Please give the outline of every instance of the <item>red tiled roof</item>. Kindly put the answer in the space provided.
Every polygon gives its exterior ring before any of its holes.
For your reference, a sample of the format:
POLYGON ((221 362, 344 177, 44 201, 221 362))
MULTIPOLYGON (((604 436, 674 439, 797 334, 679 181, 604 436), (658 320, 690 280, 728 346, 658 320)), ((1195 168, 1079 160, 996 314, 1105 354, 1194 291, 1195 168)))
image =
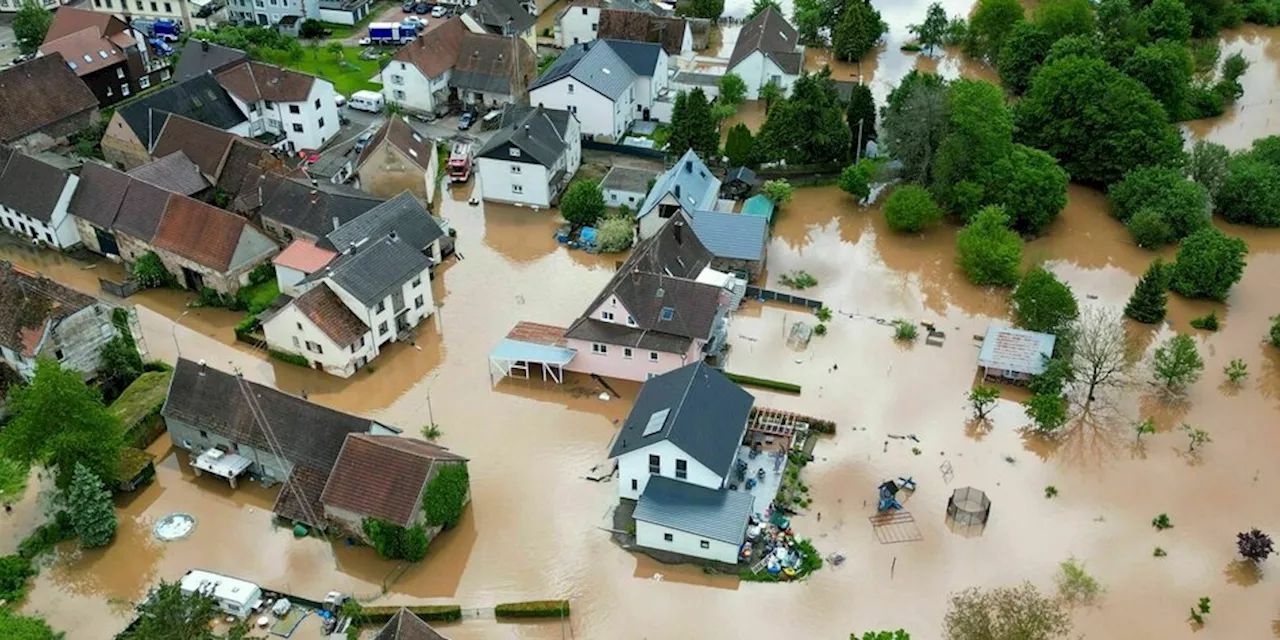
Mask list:
POLYGON ((188 197, 173 195, 169 199, 153 241, 156 246, 170 251, 220 272, 228 270, 246 224, 245 219, 213 206, 188 197))
POLYGON ((456 63, 463 36, 466 30, 460 18, 454 17, 404 46, 392 57, 393 61, 410 63, 417 67, 427 78, 437 77, 453 67, 456 63))
POLYGON ((48 322, 66 317, 97 302, 94 298, 73 290, 54 281, 7 262, 0 261, 0 345, 21 353, 25 357, 32 357, 48 322))
POLYGON ((317 247, 313 241, 305 239, 296 239, 278 255, 273 258, 273 263, 279 265, 295 269, 309 275, 323 267, 337 256, 336 252, 317 247))
POLYGON ((353 433, 348 435, 320 500, 326 505, 341 508, 363 516, 377 518, 407 527, 413 524, 412 519, 436 462, 464 462, 465 458, 424 441, 394 436, 380 436, 353 433))
POLYGON ((509 339, 548 346, 565 346, 566 342, 564 338, 565 328, 530 322, 522 321, 517 323, 513 329, 505 336, 509 339))
POLYGON ((293 301, 294 306, 309 319, 340 347, 345 348, 352 345, 369 331, 369 327, 355 315, 327 285, 319 284, 293 301))
POLYGON ((74 116, 98 108, 98 99, 70 68, 61 53, 54 52, 0 72, 0 136, 0 143, 18 139, 74 116))
POLYGON ((69 63, 75 65, 73 70, 81 77, 99 70, 126 61, 126 56, 123 50, 110 40, 104 37, 96 27, 90 27, 53 40, 46 40, 39 48, 40 52, 46 55, 56 52, 61 53, 69 63))
POLYGON ((127 25, 110 13, 85 10, 63 5, 54 12, 52 21, 43 41, 48 42, 88 28, 94 28, 101 34, 111 35, 122 32, 126 29, 127 25))
POLYGON ((230 145, 239 137, 234 134, 184 117, 171 114, 166 121, 151 152, 152 156, 158 158, 166 156, 181 150, 193 162, 200 167, 201 171, 208 179, 217 180, 219 169, 230 145))
POLYGON ((297 102, 306 101, 316 77, 304 73, 258 62, 245 62, 216 74, 217 81, 228 91, 245 102, 254 102, 258 100, 267 100, 275 102, 297 102))

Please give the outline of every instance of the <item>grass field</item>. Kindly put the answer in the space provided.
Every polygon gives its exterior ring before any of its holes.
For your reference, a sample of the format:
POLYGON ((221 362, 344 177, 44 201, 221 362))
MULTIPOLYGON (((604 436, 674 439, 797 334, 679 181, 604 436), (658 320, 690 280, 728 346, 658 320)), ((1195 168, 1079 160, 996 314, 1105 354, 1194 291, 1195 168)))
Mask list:
POLYGON ((363 48, 357 47, 344 47, 343 56, 339 58, 323 48, 307 50, 303 59, 296 63, 287 65, 292 68, 321 77, 333 83, 336 91, 349 97, 353 92, 363 90, 380 91, 381 85, 369 81, 380 72, 378 60, 362 60, 358 57, 363 48))

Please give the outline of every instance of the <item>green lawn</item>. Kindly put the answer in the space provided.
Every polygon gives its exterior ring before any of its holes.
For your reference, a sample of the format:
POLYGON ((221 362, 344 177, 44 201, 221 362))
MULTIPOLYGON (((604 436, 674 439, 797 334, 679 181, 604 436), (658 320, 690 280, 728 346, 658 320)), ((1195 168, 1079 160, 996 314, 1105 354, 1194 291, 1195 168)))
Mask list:
POLYGON ((268 308, 273 300, 280 295, 277 281, 273 278, 256 285, 246 286, 241 289, 238 296, 244 302, 250 314, 256 314, 268 308))
POLYGON ((369 81, 380 72, 378 60, 362 60, 358 57, 363 48, 359 47, 344 47, 344 53, 341 60, 323 48, 315 49, 307 47, 303 59, 296 63, 291 63, 286 66, 321 77, 333 83, 336 91, 349 97, 353 92, 363 90, 380 91, 381 85, 369 81))
POLYGON ((329 37, 330 40, 341 40, 349 38, 362 31, 372 21, 386 9, 391 3, 385 0, 381 0, 372 4, 366 17, 354 25, 348 25, 326 22, 320 22, 325 27, 333 32, 329 37))

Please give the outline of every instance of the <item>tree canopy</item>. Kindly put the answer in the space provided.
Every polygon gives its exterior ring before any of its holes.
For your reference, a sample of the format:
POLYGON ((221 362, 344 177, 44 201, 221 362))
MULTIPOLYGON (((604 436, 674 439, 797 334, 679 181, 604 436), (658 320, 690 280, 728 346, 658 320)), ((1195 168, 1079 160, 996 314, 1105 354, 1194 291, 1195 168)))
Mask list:
POLYGON ((583 180, 572 184, 561 199, 560 206, 561 215, 566 221, 578 226, 592 226, 604 213, 606 207, 603 194, 598 182, 591 180, 583 180))
POLYGON ((896 231, 911 233, 918 232, 940 220, 943 212, 934 201, 929 191, 917 185, 905 185, 895 189, 886 200, 883 208, 887 224, 896 231))
POLYGON ((1180 391, 1198 380, 1204 368, 1204 363, 1198 352, 1194 339, 1184 334, 1177 334, 1155 349, 1153 356, 1153 371, 1155 379, 1169 391, 1180 391))
MULTIPOLYGON (((1108 199, 1115 217, 1126 223, 1137 222, 1133 218, 1141 211, 1150 211, 1158 214, 1165 231, 1165 241, 1178 240, 1208 226, 1210 219, 1210 204, 1204 187, 1185 178, 1178 170, 1169 167, 1150 166, 1133 169, 1108 190, 1108 199)), ((1148 246, 1152 239, 1139 239, 1141 234, 1134 232, 1135 240, 1141 246, 1148 246)))
POLYGON ((750 11, 747 16, 748 21, 756 17, 767 10, 771 9, 780 14, 782 13, 781 6, 777 0, 754 0, 753 4, 750 11))
POLYGON ((104 486, 102 480, 83 464, 76 464, 70 486, 63 496, 63 502, 82 547, 89 548, 101 547, 109 543, 114 536, 118 525, 110 492, 104 486))
POLYGON ((1166 40, 1178 43, 1184 43, 1190 40, 1192 31, 1191 18, 1191 13, 1183 0, 1153 0, 1139 12, 1139 21, 1149 41, 1155 42, 1161 40, 1166 40))
POLYGON ((49 10, 34 0, 23 0, 19 9, 14 16, 12 27, 17 43, 22 54, 34 54, 45 39, 53 19, 53 12, 49 10))
POLYGON ((850 98, 846 113, 846 117, 851 135, 852 144, 851 149, 855 158, 859 157, 858 149, 860 143, 865 150, 866 141, 877 140, 876 118, 877 114, 875 102, 869 87, 862 83, 852 85, 850 98))
POLYGON ((1036 5, 1032 13, 1032 20, 1044 28, 1054 41, 1067 36, 1078 35, 1092 35, 1095 30, 1095 19, 1092 6, 1089 0, 1044 0, 1036 5))
POLYGON ((839 96, 829 68, 825 67, 817 73, 804 73, 793 84, 791 96, 778 102, 771 107, 756 139, 757 156, 762 162, 783 160, 790 164, 804 164, 843 161, 850 147, 851 134, 845 119, 845 107, 839 96))
POLYGON ((8 640, 62 640, 66 635, 54 631, 45 620, 37 617, 21 616, 5 608, 0 608, 0 636, 8 640))
POLYGON ((1030 269, 1022 278, 1011 297, 1013 312, 1018 325, 1028 330, 1057 335, 1063 333, 1079 315, 1078 303, 1071 289, 1051 272, 1039 266, 1030 269))
MULTIPOLYGON (((732 105, 737 105, 744 101, 747 91, 747 87, 745 82, 740 75, 730 72, 721 77, 719 84, 719 91, 718 100, 724 103, 732 105)), ((768 2, 773 2, 773 0, 762 0, 768 2)))
POLYGON ((1018 283, 1023 244, 1021 238, 1006 226, 1008 219, 1000 206, 988 206, 980 210, 973 219, 957 236, 957 249, 959 266, 971 282, 978 285, 1012 286, 1018 283))
POLYGON ((1015 26, 1024 21, 1024 11, 1021 3, 1016 0, 978 0, 969 23, 964 49, 969 55, 994 61, 1015 26))
POLYGON ((1015 94, 1021 94, 1026 91, 1036 70, 1040 67, 1051 50, 1054 42, 1049 33, 1040 25, 1030 22, 1018 22, 1012 29, 997 54, 993 54, 1000 79, 1003 85, 1015 94))
POLYGON ((1248 247, 1243 240, 1227 235, 1211 225, 1190 235, 1182 243, 1178 250, 1175 262, 1171 267, 1169 283, 1170 289, 1188 298, 1200 298, 1222 301, 1226 299, 1231 287, 1240 280, 1243 274, 1248 247))
POLYGON ((1154 324, 1163 320, 1166 314, 1167 300, 1167 269, 1162 260, 1158 259, 1152 263, 1144 274, 1139 280, 1124 310, 1126 316, 1138 322, 1148 324, 1154 324))
POLYGON ((725 145, 725 154, 731 166, 735 167, 746 166, 754 166, 755 159, 754 139, 748 127, 743 123, 739 123, 729 129, 725 145))
POLYGON ((947 640, 1051 640, 1067 636, 1072 628, 1070 615, 1058 599, 1043 595, 1028 581, 1016 587, 1003 587, 984 590, 973 588, 951 595, 951 603, 944 617, 944 634, 947 640))
POLYGON ((710 160, 716 157, 719 145, 718 124, 713 117, 711 106, 702 88, 698 87, 690 92, 682 92, 677 95, 673 110, 668 144, 672 154, 681 155, 688 149, 693 149, 701 159, 710 160))
POLYGON ((682 2, 677 8, 677 13, 684 16, 709 19, 713 22, 717 21, 723 13, 724 9, 724 0, 689 0, 686 2, 682 2))
POLYGON ((1124 73, 1141 83, 1163 107, 1170 120, 1179 121, 1187 110, 1186 103, 1194 69, 1190 53, 1185 44, 1163 40, 1147 46, 1139 46, 1123 65, 1124 73))
POLYGON ((212 597, 198 593, 187 595, 183 593, 178 582, 167 582, 162 580, 146 600, 137 606, 138 623, 121 636, 121 640, 212 640, 216 638, 210 625, 218 617, 219 609, 212 597))
POLYGON ((1225 219, 1234 223, 1268 227, 1280 227, 1280 167, 1265 160, 1265 155, 1258 153, 1256 143, 1254 152, 1232 156, 1226 164, 1227 170, 1222 178, 1215 203, 1217 212, 1225 219))
POLYGON ((1010 170, 1003 184, 1001 201, 1014 229, 1023 234, 1037 236, 1045 232, 1067 204, 1068 174, 1049 153, 1023 145, 1014 144, 1009 155, 1010 170))
POLYGON ((832 46, 835 57, 842 61, 858 61, 876 46, 887 29, 879 11, 872 6, 869 0, 846 0, 843 11, 838 22, 832 27, 832 46))
POLYGON ((940 143, 934 164, 931 191, 945 209, 967 219, 982 206, 996 201, 1004 188, 1004 175, 1012 148, 1013 118, 1005 104, 1003 92, 993 84, 977 80, 959 79, 950 83, 949 92, 947 133, 940 143))
POLYGON ((882 142, 887 152, 903 164, 900 173, 904 180, 926 185, 932 184, 935 159, 948 127, 948 83, 937 75, 913 70, 889 93, 878 142, 882 142))
POLYGON ((929 5, 923 22, 917 25, 911 25, 910 31, 916 35, 920 46, 932 53, 938 45, 942 44, 948 29, 949 23, 945 10, 940 3, 935 2, 929 5))

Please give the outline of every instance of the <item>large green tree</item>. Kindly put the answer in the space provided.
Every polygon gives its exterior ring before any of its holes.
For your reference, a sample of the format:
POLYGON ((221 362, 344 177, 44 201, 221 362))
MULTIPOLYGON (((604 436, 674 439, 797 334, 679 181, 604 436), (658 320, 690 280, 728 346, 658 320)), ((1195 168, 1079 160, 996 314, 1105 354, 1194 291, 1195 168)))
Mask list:
POLYGON ((1131 0, 1099 0, 1096 9, 1099 42, 1104 58, 1113 65, 1121 65, 1144 38, 1142 25, 1134 11, 1131 0))
POLYGON ((1004 42, 997 55, 993 53, 1001 83, 1014 94, 1021 94, 1026 91, 1036 70, 1038 70, 1048 54, 1054 42, 1048 32, 1038 24, 1023 21, 1016 24, 1004 42))
POLYGON ((1014 229, 1025 235, 1038 236, 1046 231, 1066 205, 1069 177, 1054 158, 1046 152, 1015 143, 1010 153, 1009 161, 1010 169, 1004 185, 1001 201, 1014 229))
POLYGON ((1016 0, 978 0, 969 23, 964 49, 969 55, 994 61, 1011 32, 1017 24, 1024 21, 1024 11, 1021 3, 1016 0))
POLYGON ((1199 378, 1204 368, 1204 363, 1198 352, 1194 339, 1184 334, 1177 334, 1155 349, 1153 356, 1153 373, 1156 380, 1169 391, 1179 391, 1192 384, 1199 378))
POLYGON ((1139 13, 1139 20, 1148 41, 1153 42, 1161 40, 1168 40, 1173 42, 1184 43, 1190 40, 1192 31, 1191 13, 1183 0, 1154 0, 1139 13))
POLYGON ((944 8, 940 3, 934 2, 927 8, 924 21, 918 25, 912 25, 909 30, 916 35, 920 46, 925 48, 932 54, 938 45, 942 44, 949 26, 949 22, 944 8))
POLYGON ((765 122, 760 129, 756 142, 758 158, 762 161, 784 160, 789 164, 804 164, 843 161, 849 151, 851 135, 845 119, 845 108, 840 99, 829 68, 824 67, 820 72, 803 74, 793 84, 791 96, 777 103, 770 108, 765 122))
POLYGON ((184 594, 178 582, 161 581, 152 591, 149 597, 137 606, 137 624, 120 636, 120 640, 214 640, 216 637, 211 628, 211 624, 219 615, 218 606, 211 596, 198 593, 184 594))
POLYGON ((801 43, 810 46, 828 46, 826 34, 835 23, 839 16, 838 11, 842 4, 835 0, 795 0, 793 4, 792 23, 798 32, 801 43))
POLYGON ((0 435, 0 449, 5 457, 25 463, 38 462, 54 470, 58 486, 65 487, 70 483, 76 463, 81 463, 103 481, 114 481, 122 446, 122 434, 116 419, 105 407, 98 391, 86 385, 78 371, 62 368, 55 360, 41 359, 37 364, 35 376, 31 383, 12 392, 10 408, 13 418, 0 435))
POLYGON ((24 54, 30 54, 35 53, 44 40, 52 23, 53 13, 34 0, 24 0, 14 17, 12 24, 12 28, 20 50, 24 54))
POLYGON ((744 123, 739 123, 729 129, 725 145, 725 154, 731 166, 736 167, 754 165, 754 140, 750 130, 744 123))
POLYGON ((940 220, 942 216, 942 212, 934 201, 929 191, 917 185, 904 185, 894 190, 886 200, 883 208, 887 224, 896 231, 910 233, 918 232, 940 220))
POLYGON ((5 608, 0 608, 0 637, 10 640, 62 640, 66 635, 54 631, 45 620, 37 617, 22 616, 5 608))
POLYGON ((704 161, 715 158, 717 154, 719 138, 716 124, 711 113, 711 105, 702 89, 699 87, 687 93, 678 94, 673 109, 669 147, 672 153, 679 155, 692 148, 704 161))
POLYGON ((1170 120, 1180 120, 1186 109, 1187 94, 1190 89, 1194 69, 1190 53, 1184 44, 1166 40, 1162 40, 1148 46, 1138 47, 1123 65, 1123 72, 1144 85, 1161 104, 1170 120))
POLYGON ((1008 218, 999 206, 989 206, 980 210, 973 219, 957 236, 958 265, 972 283, 985 286, 1013 286, 1018 282, 1022 253, 1022 239, 1007 227, 1008 218))
POLYGON ((1243 240, 1227 235, 1211 225, 1186 237, 1178 250, 1175 262, 1171 267, 1169 283, 1170 289, 1188 298, 1199 298, 1222 301, 1226 299, 1232 286, 1240 280, 1243 274, 1248 247, 1243 240))
POLYGON ((1138 168, 1128 173, 1108 190, 1108 198, 1114 216, 1127 223, 1142 210, 1149 210, 1158 214, 1166 230, 1165 240, 1178 240, 1209 225, 1210 217, 1210 204, 1204 187, 1185 178, 1178 170, 1166 167, 1149 166, 1138 168))
POLYGON ((1145 87, 1099 59, 1069 57, 1042 67, 1034 76, 1027 94, 1015 107, 1016 138, 1021 142, 1047 151, 1056 158, 1075 181, 1096 185, 1112 184, 1134 167, 1177 163, 1182 157, 1182 140, 1179 131, 1168 122, 1164 110, 1145 87))
POLYGON ((934 162, 948 126, 948 83, 937 75, 913 70, 890 92, 884 112, 878 142, 882 143, 885 150, 902 164, 900 174, 904 180, 926 185, 933 183, 934 162))
POLYGON ((1217 212, 1225 219, 1234 223, 1268 227, 1280 227, 1280 167, 1263 160, 1261 155, 1255 152, 1233 156, 1227 163, 1228 170, 1223 177, 1215 204, 1217 212))
POLYGON ((1096 37, 1092 36, 1071 35, 1061 38, 1052 44, 1044 60, 1047 63, 1073 56, 1101 58, 1102 54, 1096 37))
POLYGON ((878 10, 872 6, 869 0, 847 0, 838 23, 832 28, 832 46, 836 59, 844 61, 858 61, 876 47, 887 28, 878 10))
POLYGON ((681 3, 677 8, 677 13, 684 16, 709 19, 713 22, 718 21, 724 10, 724 0, 689 0, 681 3))
POLYGON ((1062 282, 1051 272, 1041 267, 1037 266, 1029 270, 1022 278, 1011 297, 1011 304, 1017 324, 1027 330, 1057 335, 1064 332, 1079 315, 1079 309, 1077 301, 1069 286, 1062 282))
POLYGON ((1126 316, 1138 322, 1148 324, 1154 324, 1163 320, 1166 316, 1167 298, 1167 268, 1161 259, 1156 259, 1139 280, 1124 310, 1126 316))
POLYGON ((862 83, 852 85, 850 98, 846 113, 846 118, 851 134, 852 145, 850 154, 857 158, 860 144, 864 149, 867 142, 877 139, 876 118, 877 113, 874 98, 869 87, 862 83))
POLYGON ((1093 35, 1096 25, 1092 3, 1088 0, 1044 0, 1037 4, 1032 13, 1032 20, 1043 27, 1054 41, 1067 36, 1076 35, 1093 35))
POLYGON ((1192 149, 1186 169, 1187 174, 1190 179, 1205 187, 1211 200, 1217 204, 1219 197, 1219 192, 1230 173, 1229 165, 1231 154, 1224 145, 1201 140, 1196 142, 1192 149))
POLYGON ((1007 160, 1012 150, 1013 118, 1004 101, 1003 93, 997 86, 978 80, 958 79, 950 85, 947 133, 940 144, 934 165, 931 190, 944 209, 966 220, 983 205, 993 203, 1003 189, 1008 167, 1007 160))
POLYGON ((62 500, 82 547, 89 548, 101 547, 109 543, 114 536, 118 525, 110 493, 104 486, 102 480, 87 467, 81 464, 76 464, 70 487, 65 491, 62 500))
POLYGON ((744 101, 747 91, 747 87, 744 80, 738 74, 730 72, 721 77, 719 84, 719 94, 717 99, 724 103, 736 106, 744 101))
POLYGON ((584 180, 572 184, 561 199, 560 206, 561 215, 567 221, 578 226, 591 226, 604 214, 606 205, 599 183, 593 180, 584 180))

